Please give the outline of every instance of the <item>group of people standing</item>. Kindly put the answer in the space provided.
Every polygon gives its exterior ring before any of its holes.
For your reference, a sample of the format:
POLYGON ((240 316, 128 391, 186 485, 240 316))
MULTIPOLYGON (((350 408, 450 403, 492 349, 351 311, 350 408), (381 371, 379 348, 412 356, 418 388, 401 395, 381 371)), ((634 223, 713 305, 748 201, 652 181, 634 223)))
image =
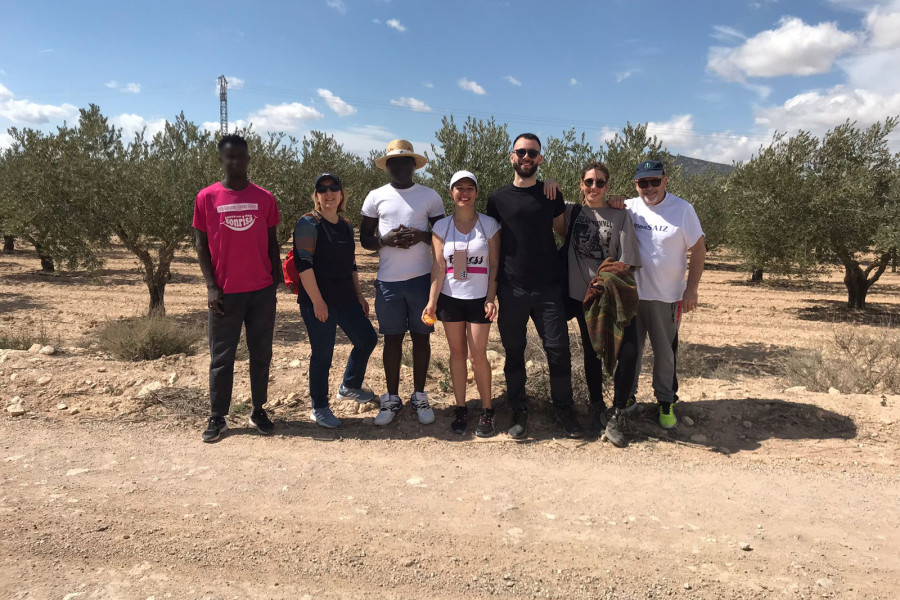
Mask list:
MULTIPOLYGON (((406 140, 394 140, 375 164, 389 173, 390 183, 368 193, 361 210, 360 245, 379 254, 374 306, 382 339, 386 387, 374 425, 387 426, 403 408, 400 375, 405 333, 411 337, 413 378, 408 402, 423 425, 436 421, 426 389, 434 323, 441 320, 450 352, 450 374, 456 404, 450 429, 460 435, 468 430, 467 359, 471 364, 482 409, 474 433, 483 438, 497 433, 487 348, 491 325, 496 319, 505 355, 504 370, 511 421, 507 434, 516 439, 527 437, 529 412, 525 353, 529 318, 534 324, 547 357, 553 411, 567 437, 582 437, 586 431, 574 409, 568 319, 577 319, 584 351, 584 371, 591 402, 591 428, 617 446, 627 445, 622 422, 635 406, 643 345, 649 335, 654 357, 653 387, 662 428, 676 427, 678 330, 683 312, 697 308, 697 289, 705 260, 704 232, 690 203, 666 191, 668 181, 662 163, 647 160, 638 165, 634 176, 636 199, 607 199, 610 171, 599 161, 585 166, 580 181, 581 203, 566 203, 556 182, 539 182, 536 175, 543 159, 539 137, 529 133, 516 137, 510 156, 514 181, 489 194, 486 214, 477 213, 478 175, 459 170, 448 183, 454 212, 447 216, 439 193, 414 181, 414 173, 428 162, 406 140), (602 391, 604 363, 614 382, 613 406, 606 407, 602 391), (558 251, 554 232, 566 241, 558 251)), ((268 435, 275 429, 264 408, 272 353, 277 287, 283 276, 275 228, 280 220, 274 196, 248 181, 248 145, 240 136, 230 135, 218 142, 224 179, 197 194, 193 219, 199 263, 208 288, 211 416, 201 439, 215 442, 225 429, 231 398, 235 355, 243 323, 250 357, 251 425, 268 435)), ((329 407, 329 377, 338 325, 353 344, 336 397, 367 404, 376 397, 362 382, 378 337, 369 318, 370 307, 358 280, 353 226, 343 213, 347 201, 339 175, 325 172, 315 179, 311 211, 299 219, 294 230, 292 260, 300 279, 296 291, 310 346, 309 383, 313 420, 322 427, 335 428, 342 424, 329 407)))

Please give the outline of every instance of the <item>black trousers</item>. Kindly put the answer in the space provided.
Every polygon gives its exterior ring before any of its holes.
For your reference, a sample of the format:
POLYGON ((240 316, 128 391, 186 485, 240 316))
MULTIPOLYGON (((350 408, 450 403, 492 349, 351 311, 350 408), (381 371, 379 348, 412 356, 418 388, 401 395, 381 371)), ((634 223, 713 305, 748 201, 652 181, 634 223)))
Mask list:
POLYGON ((223 417, 228 414, 232 397, 235 357, 242 326, 246 329, 246 339, 249 352, 249 370, 252 404, 255 409, 260 408, 267 402, 267 389, 272 352, 276 307, 276 286, 272 285, 257 291, 224 295, 224 315, 209 312, 209 333, 210 361, 209 380, 211 417, 223 417))
POLYGON ((530 318, 533 322, 541 339, 549 365, 551 399, 555 408, 571 407, 573 403, 571 376, 571 358, 567 324, 561 289, 556 285, 533 289, 517 288, 501 282, 498 288, 499 313, 498 326, 506 356, 504 370, 510 407, 514 410, 527 409, 525 388, 527 379, 525 358, 527 323, 530 318))
MULTIPOLYGON (((634 318, 624 330, 614 377, 614 407, 625 408, 628 398, 631 394, 637 365, 637 331, 635 321, 634 318)), ((602 360, 597 354, 593 347, 588 331, 584 313, 579 302, 568 297, 567 302, 579 305, 572 307, 580 331, 583 347, 585 376, 588 388, 591 404, 604 405, 602 388, 603 380, 603 369, 602 360)))

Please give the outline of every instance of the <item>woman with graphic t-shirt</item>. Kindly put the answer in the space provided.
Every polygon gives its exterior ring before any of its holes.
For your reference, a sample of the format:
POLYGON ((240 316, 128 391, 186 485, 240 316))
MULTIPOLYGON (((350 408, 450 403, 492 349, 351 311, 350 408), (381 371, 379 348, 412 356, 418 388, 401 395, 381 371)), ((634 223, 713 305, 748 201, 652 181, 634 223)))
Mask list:
MULTIPOLYGON (((609 168, 603 162, 592 162, 583 169, 580 183, 581 204, 566 204, 564 227, 557 224, 556 234, 569 239, 568 256, 568 292, 566 300, 569 304, 569 314, 575 313, 582 339, 585 376, 589 392, 593 417, 593 428, 598 434, 606 427, 607 438, 616 445, 623 441, 618 431, 618 419, 614 418, 615 410, 608 413, 602 396, 603 364, 592 346, 582 305, 591 281, 595 278, 602 262, 608 258, 639 268, 641 263, 634 227, 629 211, 610 207, 605 197, 608 190, 609 168)), ((633 380, 620 368, 615 382, 614 407, 628 411, 637 405, 630 396, 633 380)), ((635 335, 634 327, 627 327, 625 337, 635 335)), ((623 349, 634 347, 623 342, 623 349)))
POLYGON ((497 313, 495 302, 497 287, 496 275, 499 263, 500 243, 499 224, 495 219, 476 212, 475 205, 478 191, 476 176, 467 171, 459 171, 452 176, 450 183, 450 194, 455 207, 454 213, 436 222, 432 228, 432 246, 434 255, 429 302, 422 314, 422 321, 433 323, 436 319, 442 321, 450 349, 450 372, 456 402, 455 415, 450 429, 459 435, 466 432, 468 421, 468 409, 466 403, 467 369, 467 356, 471 359, 476 386, 482 402, 482 411, 476 430, 477 437, 488 437, 496 434, 491 393, 491 369, 487 357, 487 345, 491 324, 497 313))
POLYGON ((369 306, 361 290, 356 266, 354 232, 349 220, 342 215, 346 202, 340 179, 336 175, 325 173, 316 178, 313 199, 315 210, 299 219, 294 231, 293 242, 294 259, 301 281, 298 297, 301 314, 306 326, 311 350, 309 369, 309 385, 313 411, 311 418, 321 427, 336 428, 341 424, 329 407, 329 372, 332 364, 337 325, 342 329, 353 345, 337 396, 341 400, 354 400, 362 404, 374 399, 374 393, 362 388, 368 360, 377 343, 377 334, 368 318, 369 306))

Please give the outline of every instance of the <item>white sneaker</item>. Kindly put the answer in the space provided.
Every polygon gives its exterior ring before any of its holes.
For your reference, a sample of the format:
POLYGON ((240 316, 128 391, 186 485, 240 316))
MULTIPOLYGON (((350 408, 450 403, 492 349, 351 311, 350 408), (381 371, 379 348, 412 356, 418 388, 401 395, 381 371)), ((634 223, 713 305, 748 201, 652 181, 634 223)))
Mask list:
POLYGON ((419 422, 422 424, 432 424, 435 420, 435 414, 428 401, 427 394, 426 392, 415 392, 411 397, 410 402, 417 412, 419 422))
POLYGON ((379 426, 383 426, 392 422, 395 416, 402 409, 402 402, 399 396, 392 396, 385 392, 380 398, 381 409, 374 419, 374 425, 379 426))

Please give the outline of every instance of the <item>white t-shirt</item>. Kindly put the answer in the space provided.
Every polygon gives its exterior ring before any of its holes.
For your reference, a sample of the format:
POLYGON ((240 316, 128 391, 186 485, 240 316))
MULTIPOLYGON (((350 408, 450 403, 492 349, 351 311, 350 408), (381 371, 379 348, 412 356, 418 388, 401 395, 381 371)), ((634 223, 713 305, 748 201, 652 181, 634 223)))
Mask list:
POLYGON ((641 300, 653 300, 671 303, 681 301, 686 288, 687 252, 704 234, 700 222, 692 205, 680 197, 667 193, 663 200, 655 206, 649 206, 639 197, 626 200, 626 206, 632 218, 642 265, 635 273, 638 295, 641 300))
MULTIPOLYGON (((400 225, 419 230, 429 231, 429 218, 444 216, 444 209, 442 199, 433 189, 417 184, 405 190, 399 190, 388 184, 369 192, 363 204, 361 212, 362 216, 379 219, 378 230, 381 237, 400 225)), ((379 267, 376 279, 386 282, 404 281, 430 273, 432 266, 432 251, 430 245, 425 243, 419 243, 407 249, 388 247, 380 248, 379 267)))
POLYGON ((469 234, 463 234, 458 230, 453 216, 446 217, 436 222, 432 230, 434 234, 444 242, 443 253, 447 267, 441 292, 448 296, 459 299, 480 299, 486 297, 488 288, 489 275, 489 240, 501 229, 497 219, 478 213, 478 220, 469 234), (467 279, 454 279, 453 254, 455 250, 465 250, 467 254, 467 279))

